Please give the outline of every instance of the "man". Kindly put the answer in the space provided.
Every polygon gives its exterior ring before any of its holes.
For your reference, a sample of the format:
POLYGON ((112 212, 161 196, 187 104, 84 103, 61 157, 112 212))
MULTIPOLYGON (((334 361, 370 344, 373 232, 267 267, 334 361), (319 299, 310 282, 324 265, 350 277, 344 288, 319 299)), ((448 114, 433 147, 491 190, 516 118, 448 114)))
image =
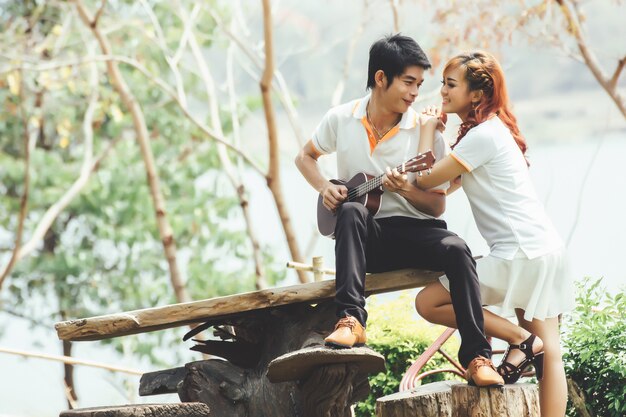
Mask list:
MULTIPOLYGON (((402 174, 390 169, 415 156, 418 148, 419 135, 418 114, 411 108, 424 78, 424 71, 432 67, 423 51, 413 39, 398 34, 384 38, 374 43, 370 50, 367 87, 372 92, 365 97, 333 108, 324 117, 310 140, 301 150, 296 159, 296 165, 308 182, 322 195, 324 206, 338 214, 335 232, 336 270, 336 312, 339 320, 333 333, 324 340, 329 347, 348 348, 365 344, 367 315, 365 308, 364 285, 366 272, 381 272, 401 268, 414 267, 445 271, 451 283, 451 294, 458 327, 462 338, 459 360, 469 371, 468 382, 481 386, 499 385, 503 383, 490 360, 491 348, 485 337, 481 302, 474 260, 465 242, 446 228, 446 222, 437 218, 445 211, 446 185, 434 190, 422 191, 414 185, 414 174, 402 174), (318 157, 337 151, 337 166, 339 179, 348 180, 361 171, 374 176, 385 173, 381 208, 374 217, 360 202, 346 202, 347 187, 332 183, 322 175, 317 164, 318 157)), ((444 158, 446 149, 442 136, 438 134, 434 151, 436 159, 444 158)))

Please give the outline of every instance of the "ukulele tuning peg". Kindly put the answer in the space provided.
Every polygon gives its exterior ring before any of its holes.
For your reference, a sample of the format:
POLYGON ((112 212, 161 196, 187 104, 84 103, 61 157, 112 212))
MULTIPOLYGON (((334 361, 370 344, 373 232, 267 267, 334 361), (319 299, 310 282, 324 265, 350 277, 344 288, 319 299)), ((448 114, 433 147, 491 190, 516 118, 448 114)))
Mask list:
POLYGON ((422 177, 422 171, 418 171, 418 176, 421 177, 422 177))
POLYGON ((432 170, 430 167, 427 171, 427 174, 430 175, 432 171, 432 170))

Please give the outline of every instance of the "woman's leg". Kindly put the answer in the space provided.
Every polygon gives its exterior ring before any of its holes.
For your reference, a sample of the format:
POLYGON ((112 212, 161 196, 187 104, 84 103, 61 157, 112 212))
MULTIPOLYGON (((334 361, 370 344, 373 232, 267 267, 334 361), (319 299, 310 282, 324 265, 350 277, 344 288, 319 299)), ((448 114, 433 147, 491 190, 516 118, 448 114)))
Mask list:
MULTIPOLYGON (((416 310, 422 317, 430 322, 442 325, 449 327, 456 328, 456 323, 454 311, 451 302, 450 294, 444 286, 438 281, 428 285, 422 290, 418 294, 416 298, 416 310)), ((485 332, 488 336, 493 337, 515 344, 521 343, 529 337, 530 333, 526 330, 508 320, 489 311, 483 309, 484 318, 485 332)), ((521 359, 525 358, 522 353, 521 359)))
POLYGON ((558 318, 549 318, 542 321, 538 320, 527 321, 523 317, 524 312, 520 309, 516 309, 516 313, 521 326, 542 339, 544 352, 544 363, 543 367, 544 371, 543 379, 539 383, 539 394, 540 400, 541 416, 546 417, 562 417, 565 415, 567 402, 567 387, 565 374, 560 347, 560 335, 558 318))

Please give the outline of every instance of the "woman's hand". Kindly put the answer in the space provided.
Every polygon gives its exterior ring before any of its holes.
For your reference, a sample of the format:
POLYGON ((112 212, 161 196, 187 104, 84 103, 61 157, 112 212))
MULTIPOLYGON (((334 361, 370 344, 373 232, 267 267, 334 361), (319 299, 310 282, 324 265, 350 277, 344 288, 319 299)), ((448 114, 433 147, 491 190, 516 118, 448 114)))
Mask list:
POLYGON ((441 108, 434 106, 429 106, 422 110, 422 111, 419 115, 420 126, 424 128, 435 129, 439 129, 442 133, 445 129, 445 124, 447 120, 447 115, 441 111, 441 108))
POLYGON ((386 190, 393 192, 399 193, 402 191, 406 191, 410 186, 407 175, 405 174, 400 174, 395 167, 392 171, 388 166, 386 169, 386 175, 383 181, 383 185, 386 190))

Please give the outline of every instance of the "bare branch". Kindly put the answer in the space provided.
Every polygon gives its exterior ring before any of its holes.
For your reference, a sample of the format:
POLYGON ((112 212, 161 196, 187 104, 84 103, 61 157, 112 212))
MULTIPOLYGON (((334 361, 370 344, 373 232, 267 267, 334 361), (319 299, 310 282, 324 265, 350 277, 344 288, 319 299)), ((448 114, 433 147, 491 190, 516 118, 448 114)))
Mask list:
MULTIPOLYGON (((256 284, 256 289, 262 289, 267 288, 267 284, 260 250, 260 246, 252 225, 252 220, 250 215, 246 189, 233 166, 232 162, 223 145, 218 144, 217 147, 220 160, 230 182, 237 194, 246 224, 248 236, 251 242, 255 264, 256 284)), ((213 127, 217 133, 223 136, 217 98, 214 81, 209 68, 203 57, 201 49, 192 30, 189 31, 188 41, 206 91, 209 102, 209 111, 213 127)), ((179 4, 179 12, 183 21, 188 22, 189 18, 185 10, 179 4)), ((236 109, 231 112, 236 113, 236 109)))
POLYGON ((390 6, 392 11, 393 23, 394 33, 398 33, 399 31, 399 20, 398 7, 397 0, 389 0, 390 6))
POLYGON ((576 41, 585 63, 592 73, 598 82, 606 91, 617 106, 626 119, 626 101, 616 88, 616 85, 612 87, 611 82, 601 67, 595 55, 588 45, 587 39, 585 38, 579 18, 580 14, 577 7, 577 3, 569 0, 557 0, 560 6, 562 13, 568 24, 569 33, 573 36, 576 41))
POLYGON ((364 3, 361 20, 354 34, 350 39, 350 43, 346 55, 343 68, 342 75, 333 93, 331 101, 331 106, 336 106, 340 104, 346 82, 349 76, 350 67, 353 59, 356 48, 356 44, 363 33, 369 19, 368 8, 369 10, 369 4, 368 0, 365 0, 364 3))
MULTIPOLYGON (((140 148, 146 171, 147 178, 156 218, 158 230, 163 246, 169 269, 171 283, 176 297, 179 302, 184 302, 192 300, 181 278, 177 262, 176 247, 173 231, 166 214, 165 201, 162 193, 150 142, 145 118, 140 105, 128 87, 116 63, 108 60, 107 67, 110 81, 116 91, 132 117, 136 138, 140 148)), ((85 25, 89 26, 103 53, 107 55, 111 53, 111 47, 107 38, 97 27, 89 25, 90 19, 82 0, 74 0, 77 12, 85 25)))
POLYGON ((135 60, 124 56, 114 55, 99 55, 89 59, 84 58, 79 60, 74 60, 62 62, 53 62, 43 65, 21 65, 0 70, 0 75, 16 70, 42 71, 87 64, 93 62, 116 62, 123 63, 132 67, 139 71, 150 81, 160 88, 176 102, 183 112, 186 117, 190 120, 207 135, 207 137, 225 146, 242 157, 259 175, 265 176, 264 170, 253 159, 240 149, 231 144, 228 140, 203 124, 200 120, 191 114, 189 110, 182 102, 176 93, 166 82, 150 73, 142 64, 135 60))
POLYGON ((97 105, 98 96, 98 72, 95 64, 92 64, 91 68, 90 89, 92 93, 90 99, 83 121, 84 147, 84 156, 80 174, 78 178, 56 203, 49 207, 42 217, 34 231, 30 239, 20 250, 16 260, 21 260, 35 249, 37 245, 43 238, 57 217, 82 190, 85 186, 93 172, 97 171, 98 168, 111 149, 118 143, 119 139, 112 141, 99 155, 94 161, 93 156, 93 131, 92 127, 93 115, 97 105))
POLYGON ((94 28, 97 26, 98 22, 104 11, 104 9, 106 5, 106 0, 102 0, 101 6, 100 7, 97 11, 93 20, 92 23, 91 23, 94 28))
POLYGON ((98 170, 102 161, 107 157, 109 153, 119 142, 121 138, 117 138, 109 143, 109 144, 98 156, 95 160, 91 161, 89 165, 84 165, 79 177, 55 204, 49 207, 38 224, 30 239, 21 249, 18 256, 19 261, 28 255, 36 248, 38 243, 42 240, 48 230, 59 215, 82 190, 86 185, 91 175, 98 170))
POLYGON ((20 210, 18 216, 18 223, 15 235, 15 245, 10 260, 0 275, 0 290, 5 279, 12 271, 18 259, 23 234, 25 218, 26 218, 30 187, 30 166, 31 144, 34 143, 34 135, 30 134, 29 123, 25 113, 24 104, 24 97, 22 81, 23 77, 20 76, 20 85, 19 89, 20 101, 20 115, 24 130, 24 168, 25 170, 24 175, 23 192, 20 203, 20 210))
MULTIPOLYGON (((298 114, 286 84, 284 78, 279 70, 275 70, 274 75, 278 84, 278 88, 272 83, 272 89, 277 95, 288 117, 290 124, 298 142, 302 146, 306 141, 302 132, 298 114)), ((229 30, 222 21, 220 17, 213 10, 209 10, 209 12, 216 23, 231 40, 236 43, 244 53, 253 63, 259 70, 263 70, 263 65, 260 57, 248 46, 248 42, 235 34, 236 32, 229 30)))
POLYGON ((609 85, 611 89, 615 89, 617 86, 619 78, 623 69, 626 64, 626 57, 623 57, 623 58, 619 60, 617 66, 611 79, 609 83, 609 85))
POLYGON ((580 189, 578 203, 576 207, 576 212, 574 217, 574 221, 568 235, 566 242, 566 247, 569 247, 576 230, 579 223, 580 216, 583 199, 584 192, 586 187, 587 181, 590 176, 593 167, 600 150, 604 142, 605 136, 597 142, 597 146, 591 159, 587 167, 580 189))
MULTIPOLYGON (((146 0, 140 0, 140 2, 150 19, 154 28, 156 34, 157 44, 161 50, 164 57, 174 76, 176 84, 176 89, 181 102, 186 107, 187 105, 187 100, 182 77, 180 72, 178 69, 178 59, 174 60, 169 56, 165 39, 161 26, 151 7, 147 4, 146 0)), ((183 43, 181 40, 181 46, 183 43)))
MULTIPOLYGON (((280 180, 279 151, 278 138, 274 110, 270 94, 274 69, 273 41, 272 36, 272 21, 270 4, 270 0, 262 0, 263 8, 263 18, 265 49, 265 66, 260 84, 268 132, 269 148, 269 167, 267 177, 268 185, 273 195, 289 248, 294 261, 301 262, 302 259, 290 218, 283 200, 282 191, 280 180)), ((307 275, 302 271, 298 271, 298 275, 301 282, 309 282, 307 275)))

